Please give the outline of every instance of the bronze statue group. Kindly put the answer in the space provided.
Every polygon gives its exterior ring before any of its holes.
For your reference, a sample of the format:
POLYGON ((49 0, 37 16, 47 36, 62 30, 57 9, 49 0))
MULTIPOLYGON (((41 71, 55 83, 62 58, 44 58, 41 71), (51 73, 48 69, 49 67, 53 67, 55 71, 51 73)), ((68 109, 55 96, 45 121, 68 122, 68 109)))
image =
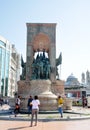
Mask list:
MULTIPOLYGON (((37 50, 37 52, 34 52, 34 55, 32 59, 33 60, 31 64, 31 76, 30 80, 43 79, 50 79, 50 74, 53 73, 54 69, 56 69, 56 75, 58 78, 59 80, 58 66, 62 64, 62 54, 61 52, 59 56, 56 60, 56 68, 54 68, 51 66, 49 57, 47 52, 43 49, 43 51, 37 50)), ((26 78, 26 63, 23 61, 23 57, 21 55, 21 60, 22 74, 20 77, 21 80, 25 80, 26 78)))
POLYGON ((50 63, 49 58, 45 56, 45 51, 41 52, 38 51, 38 53, 36 57, 36 58, 33 59, 32 68, 32 74, 31 78, 34 79, 49 79, 50 77, 51 67, 50 63))

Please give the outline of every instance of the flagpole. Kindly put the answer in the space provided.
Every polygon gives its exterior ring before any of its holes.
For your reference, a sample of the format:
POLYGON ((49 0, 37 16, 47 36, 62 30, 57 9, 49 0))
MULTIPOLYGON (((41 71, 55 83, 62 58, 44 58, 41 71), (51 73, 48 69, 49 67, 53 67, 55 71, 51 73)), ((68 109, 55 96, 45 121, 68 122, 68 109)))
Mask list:
POLYGON ((61 63, 60 66, 60 72, 59 79, 61 79, 61 63))
POLYGON ((61 58, 59 59, 61 59, 60 70, 60 80, 61 78, 61 71, 62 59, 62 51, 60 54, 61 58))

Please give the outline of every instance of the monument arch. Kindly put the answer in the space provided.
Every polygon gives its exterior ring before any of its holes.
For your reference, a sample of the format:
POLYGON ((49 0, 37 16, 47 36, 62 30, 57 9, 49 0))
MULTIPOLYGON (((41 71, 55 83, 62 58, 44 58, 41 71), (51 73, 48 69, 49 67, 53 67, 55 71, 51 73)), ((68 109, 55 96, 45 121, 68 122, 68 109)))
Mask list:
POLYGON ((45 50, 48 54, 49 59, 51 67, 50 79, 53 82, 55 82, 56 78, 56 36, 55 38, 56 34, 55 36, 56 32, 56 23, 41 23, 43 24, 39 23, 28 23, 26 24, 27 26, 27 52, 26 56, 27 54, 26 69, 26 80, 30 80, 32 75, 32 66, 34 53, 38 51, 38 50, 41 51, 45 50))

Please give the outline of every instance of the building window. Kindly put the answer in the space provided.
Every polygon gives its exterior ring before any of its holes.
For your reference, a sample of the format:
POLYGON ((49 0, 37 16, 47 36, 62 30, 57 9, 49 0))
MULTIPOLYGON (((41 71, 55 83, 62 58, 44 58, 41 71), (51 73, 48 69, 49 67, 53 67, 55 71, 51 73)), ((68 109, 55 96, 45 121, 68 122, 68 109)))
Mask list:
POLYGON ((6 47, 6 44, 0 40, 0 45, 6 47))

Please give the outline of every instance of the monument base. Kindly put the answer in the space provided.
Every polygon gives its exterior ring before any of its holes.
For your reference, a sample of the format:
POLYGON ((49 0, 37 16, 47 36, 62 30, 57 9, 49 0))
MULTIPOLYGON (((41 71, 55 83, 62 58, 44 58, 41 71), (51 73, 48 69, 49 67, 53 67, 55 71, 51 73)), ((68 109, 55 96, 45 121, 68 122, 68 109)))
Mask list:
MULTIPOLYGON (((51 81, 49 80, 34 80, 30 81, 24 80, 22 80, 18 82, 18 94, 22 97, 21 100, 21 110, 26 111, 27 111, 27 104, 29 96, 32 95, 33 98, 36 95, 38 95, 39 98, 41 103, 40 108, 41 111, 52 111, 57 110, 57 96, 55 95, 59 94, 63 95, 64 94, 63 85, 61 87, 61 83, 63 82, 57 81, 55 85, 54 83, 51 87, 51 81)), ((63 109, 67 110, 72 109, 72 100, 67 98, 64 98, 64 102, 63 109)))
POLYGON ((47 91, 49 92, 44 92, 39 95, 40 103, 41 101, 40 110, 44 111, 48 111, 52 110, 50 111, 57 110, 57 96, 52 93, 53 92, 47 91))
POLYGON ((72 99, 68 98, 64 98, 64 102, 63 109, 66 110, 71 110, 72 108, 72 99))
POLYGON ((57 109, 57 96, 51 92, 51 81, 49 80, 33 80, 31 81, 19 81, 18 84, 18 94, 22 97, 21 100, 21 109, 27 111, 27 104, 29 96, 32 95, 33 98, 35 95, 38 95, 40 102, 40 110, 46 110, 44 111, 48 110, 46 111, 55 110, 57 109))

